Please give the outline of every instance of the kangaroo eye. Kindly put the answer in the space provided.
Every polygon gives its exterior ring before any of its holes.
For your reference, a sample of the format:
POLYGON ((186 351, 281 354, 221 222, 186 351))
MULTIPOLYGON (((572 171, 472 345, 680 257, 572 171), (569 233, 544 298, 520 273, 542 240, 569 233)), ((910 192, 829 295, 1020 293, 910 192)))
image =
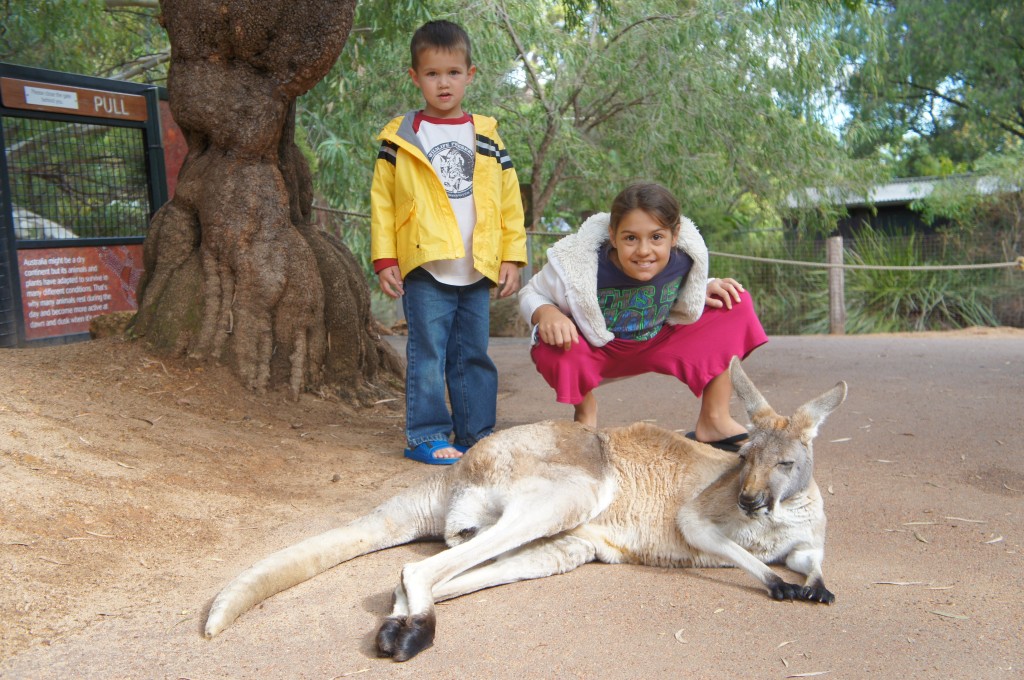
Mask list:
POLYGON ((777 465, 784 468, 790 468, 794 465, 794 461, 778 461, 777 465))

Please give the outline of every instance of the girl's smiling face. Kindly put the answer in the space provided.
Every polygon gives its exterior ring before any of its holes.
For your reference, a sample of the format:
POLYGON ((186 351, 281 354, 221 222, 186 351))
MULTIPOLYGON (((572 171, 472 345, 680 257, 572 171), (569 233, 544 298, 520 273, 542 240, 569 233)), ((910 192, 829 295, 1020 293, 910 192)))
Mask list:
POLYGON ((613 263, 628 276, 639 281, 648 281, 665 269, 668 263, 674 240, 673 230, 664 226, 644 210, 637 208, 628 212, 620 219, 617 229, 610 231, 610 241, 613 249, 610 255, 613 263))

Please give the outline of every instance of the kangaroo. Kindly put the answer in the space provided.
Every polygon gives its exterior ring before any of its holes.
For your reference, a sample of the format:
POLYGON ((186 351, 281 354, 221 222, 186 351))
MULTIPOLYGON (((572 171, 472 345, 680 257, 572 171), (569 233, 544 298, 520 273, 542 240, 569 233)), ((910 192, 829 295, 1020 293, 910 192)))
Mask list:
POLYGON ((501 430, 476 444, 453 466, 343 526, 305 540, 262 559, 229 583, 213 600, 204 630, 207 638, 218 634, 242 613, 267 598, 357 556, 424 538, 443 538, 449 548, 423 560, 405 565, 394 595, 394 608, 378 630, 378 654, 404 662, 433 644, 436 622, 435 603, 485 588, 562 573, 592 561, 671 567, 741 567, 765 586, 773 599, 833 603, 822 576, 826 522, 821 495, 813 478, 812 442, 822 421, 846 399, 845 381, 800 407, 791 418, 777 415, 733 358, 730 368, 733 385, 751 421, 750 436, 738 454, 724 452, 647 423, 600 430, 572 422, 548 421, 501 430), (766 564, 781 563, 806 577, 802 585, 787 582, 766 564))

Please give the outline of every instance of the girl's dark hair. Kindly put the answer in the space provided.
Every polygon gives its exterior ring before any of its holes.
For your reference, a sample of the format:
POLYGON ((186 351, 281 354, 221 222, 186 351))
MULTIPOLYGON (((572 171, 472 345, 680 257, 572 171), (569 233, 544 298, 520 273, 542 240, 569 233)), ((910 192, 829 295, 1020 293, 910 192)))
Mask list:
POLYGON ((446 20, 436 20, 425 23, 414 33, 410 44, 412 69, 416 69, 418 65, 418 56, 421 51, 432 48, 441 50, 456 51, 463 51, 466 57, 467 67, 472 65, 471 48, 471 42, 469 36, 461 26, 446 20))
POLYGON ((641 209, 663 226, 675 234, 679 228, 680 214, 679 203, 668 189, 654 182, 639 182, 629 186, 618 194, 612 202, 610 214, 610 228, 613 233, 617 231, 620 221, 626 214, 635 209, 641 209))

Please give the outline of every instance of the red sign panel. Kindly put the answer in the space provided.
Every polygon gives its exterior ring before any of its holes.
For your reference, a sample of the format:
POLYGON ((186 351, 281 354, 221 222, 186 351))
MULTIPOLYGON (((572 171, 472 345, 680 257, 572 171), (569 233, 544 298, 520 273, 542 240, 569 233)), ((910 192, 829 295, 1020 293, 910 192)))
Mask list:
POLYGON ((26 341, 88 332, 90 322, 94 317, 113 312, 137 310, 136 289, 142 274, 142 245, 118 245, 98 247, 80 247, 22 250, 18 251, 23 315, 26 341))
POLYGON ((168 199, 174 198, 178 176, 188 151, 188 145, 182 131, 173 119, 168 102, 160 101, 159 106, 162 135, 168 192, 168 199))

